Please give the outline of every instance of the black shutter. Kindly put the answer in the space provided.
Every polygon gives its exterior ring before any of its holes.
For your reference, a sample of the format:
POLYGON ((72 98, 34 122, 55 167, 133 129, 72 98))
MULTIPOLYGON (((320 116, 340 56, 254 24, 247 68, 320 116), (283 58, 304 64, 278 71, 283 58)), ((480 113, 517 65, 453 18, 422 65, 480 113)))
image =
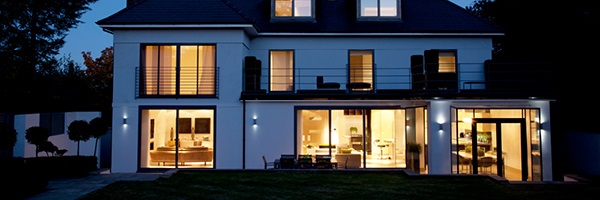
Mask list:
POLYGON ((259 90, 260 88, 261 65, 261 61, 256 59, 256 57, 252 56, 246 56, 244 62, 245 71, 244 69, 245 83, 245 89, 246 91, 259 90))
POLYGON ((425 72, 428 74, 433 74, 438 73, 439 69, 439 51, 437 50, 426 50, 425 52, 424 50, 425 68, 425 72))
POLYGON ((439 79, 439 51, 437 50, 426 50, 424 51, 425 79, 425 88, 429 90, 433 89, 435 90, 439 89, 440 85, 439 84, 440 80, 439 79))
POLYGON ((424 89, 425 84, 424 80, 425 80, 424 72, 423 59, 423 55, 413 55, 410 57, 410 61, 412 80, 412 89, 415 90, 420 90, 424 89))

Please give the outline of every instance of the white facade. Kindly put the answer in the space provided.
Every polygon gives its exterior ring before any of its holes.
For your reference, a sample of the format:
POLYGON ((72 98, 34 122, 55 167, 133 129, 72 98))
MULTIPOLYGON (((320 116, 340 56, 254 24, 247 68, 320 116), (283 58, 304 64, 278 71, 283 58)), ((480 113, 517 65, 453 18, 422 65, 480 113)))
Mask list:
MULTIPOLYGON (((302 90, 316 91, 315 76, 326 76, 328 82, 347 83, 348 79, 349 51, 354 50, 367 50, 373 53, 373 83, 375 90, 411 90, 411 55, 421 55, 427 50, 450 50, 456 53, 456 58, 459 90, 465 89, 465 79, 472 82, 485 81, 482 73, 466 73, 474 71, 483 71, 484 62, 491 59, 493 34, 473 35, 456 33, 436 34, 306 34, 299 33, 264 34, 247 27, 209 28, 203 27, 183 28, 174 25, 172 29, 116 29, 111 31, 114 37, 114 82, 112 142, 112 172, 138 172, 150 167, 169 168, 164 161, 150 162, 149 154, 158 147, 168 146, 167 142, 149 136, 145 127, 155 128, 147 121, 146 110, 177 109, 202 109, 214 111, 210 140, 205 140, 204 145, 213 151, 208 169, 263 169, 262 155, 271 161, 283 154, 300 154, 304 151, 305 134, 301 131, 302 118, 298 111, 315 109, 343 111, 349 109, 370 109, 395 110, 396 122, 389 127, 405 136, 394 141, 393 158, 404 162, 392 168, 407 168, 404 148, 409 132, 417 132, 413 139, 426 144, 425 154, 420 155, 420 168, 428 174, 456 174, 456 164, 452 156, 458 145, 457 135, 460 130, 469 130, 461 119, 456 119, 458 110, 500 110, 504 109, 521 110, 529 135, 523 137, 533 141, 532 132, 541 131, 541 164, 534 164, 527 152, 539 151, 539 147, 528 147, 514 154, 504 165, 526 171, 535 171, 533 165, 541 167, 539 180, 552 181, 552 162, 549 100, 519 99, 448 99, 426 98, 416 99, 406 98, 390 99, 332 98, 268 99, 244 99, 244 58, 251 55, 261 61, 261 71, 260 88, 266 91, 267 96, 274 92, 270 91, 269 73, 271 63, 270 52, 274 50, 293 51, 293 89, 289 92, 292 96, 302 90), (216 93, 215 97, 189 98, 163 97, 138 97, 143 45, 170 45, 187 44, 216 46, 216 93), (417 107, 426 111, 417 115, 422 126, 409 131, 409 115, 405 111, 417 107), (515 155, 524 157, 515 159, 515 155)), ((362 144, 373 158, 379 150, 381 159, 391 146, 379 146, 368 142, 369 146, 362 144)), ((366 161, 362 164, 365 169, 377 165, 366 161)), ((330 144, 343 143, 329 135, 330 144)), ((176 163, 172 167, 185 166, 184 162, 176 163)), ((483 89, 479 84, 467 89, 483 89)), ((163 127, 159 131, 164 134, 169 131, 163 127)), ((334 125, 328 132, 337 131, 334 125)), ((530 146, 530 141, 520 141, 530 146)), ((347 88, 342 84, 342 90, 347 88)))

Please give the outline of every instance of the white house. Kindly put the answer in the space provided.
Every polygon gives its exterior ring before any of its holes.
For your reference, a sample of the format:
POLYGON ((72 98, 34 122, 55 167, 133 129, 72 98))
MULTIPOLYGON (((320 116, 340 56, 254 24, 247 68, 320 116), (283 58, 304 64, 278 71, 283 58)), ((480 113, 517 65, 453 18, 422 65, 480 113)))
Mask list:
POLYGON ((269 163, 288 153, 295 158, 308 154, 314 159, 319 155, 329 156, 340 168, 409 168, 419 173, 436 174, 493 174, 515 181, 553 181, 550 122, 550 103, 553 97, 539 88, 523 73, 501 74, 502 65, 492 63, 492 38, 504 35, 502 30, 447 0, 143 0, 129 1, 126 8, 96 23, 114 37, 114 88, 112 142, 112 172, 139 172, 177 168, 241 169, 264 169, 263 155, 269 163), (406 147, 410 142, 420 144, 423 150, 414 162, 406 147), (484 162, 485 157, 491 157, 490 166, 484 162))

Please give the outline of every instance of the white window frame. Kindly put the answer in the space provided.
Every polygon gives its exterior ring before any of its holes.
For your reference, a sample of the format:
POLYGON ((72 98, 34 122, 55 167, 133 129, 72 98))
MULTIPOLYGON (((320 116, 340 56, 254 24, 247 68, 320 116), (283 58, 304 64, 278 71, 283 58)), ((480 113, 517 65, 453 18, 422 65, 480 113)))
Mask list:
POLYGON ((381 1, 387 1, 385 0, 357 0, 357 19, 362 20, 400 20, 401 18, 401 1, 399 0, 395 0, 396 4, 396 12, 395 16, 382 16, 381 7, 381 1), (366 1, 376 1, 377 7, 376 5, 376 10, 377 14, 370 16, 372 15, 366 15, 368 16, 363 15, 362 8, 363 2, 366 1))
POLYGON ((315 0, 306 0, 311 3, 310 4, 310 15, 306 16, 295 16, 297 15, 295 7, 296 7, 296 2, 299 0, 290 0, 291 2, 291 12, 292 12, 290 16, 277 16, 276 13, 276 1, 279 1, 277 0, 271 0, 271 19, 274 20, 285 20, 283 21, 289 20, 298 21, 296 20, 305 21, 314 21, 315 17, 315 0))

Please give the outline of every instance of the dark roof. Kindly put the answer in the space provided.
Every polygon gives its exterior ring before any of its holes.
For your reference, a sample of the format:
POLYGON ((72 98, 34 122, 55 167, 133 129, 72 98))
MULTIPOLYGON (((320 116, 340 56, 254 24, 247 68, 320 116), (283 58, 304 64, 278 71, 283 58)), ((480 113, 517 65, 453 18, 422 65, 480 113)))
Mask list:
POLYGON ((401 0, 401 20, 389 21, 361 21, 356 19, 356 0, 316 0, 315 21, 283 21, 271 22, 271 0, 143 0, 139 3, 126 8, 96 23, 100 25, 170 24, 191 25, 204 24, 251 24, 260 32, 287 33, 502 33, 500 29, 484 20, 471 14, 463 8, 447 0, 401 0))

